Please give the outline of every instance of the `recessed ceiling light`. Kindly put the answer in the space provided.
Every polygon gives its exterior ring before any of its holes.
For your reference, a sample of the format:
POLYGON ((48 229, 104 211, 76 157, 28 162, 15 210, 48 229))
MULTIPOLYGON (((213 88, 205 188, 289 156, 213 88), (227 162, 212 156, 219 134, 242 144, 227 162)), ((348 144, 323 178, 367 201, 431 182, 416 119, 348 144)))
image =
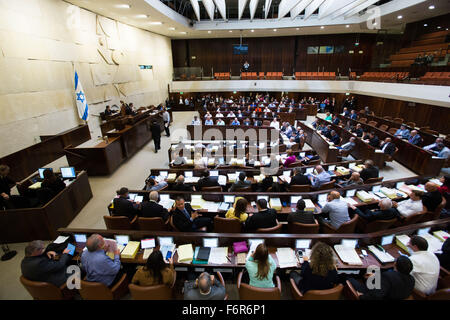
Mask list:
POLYGON ((324 26, 319 27, 322 29, 324 29, 324 26))
POLYGON ((437 29, 440 29, 441 27, 442 26, 437 26, 437 29))
POLYGON ((425 22, 424 27, 427 27, 429 25, 426 23, 425 22))
POLYGON ((129 9, 131 6, 128 4, 118 4, 114 6, 118 8, 129 9))
POLYGON ((428 8, 431 10, 435 9, 435 6, 434 5, 430 5, 428 8))
POLYGON ((179 32, 182 34, 186 34, 186 32, 182 31, 184 32, 179 32))
POLYGON ((254 32, 253 28, 251 31, 252 32, 254 32))
POLYGON ((377 22, 374 22, 373 25, 377 25, 377 22))
POLYGON ((230 30, 228 31, 231 33, 234 31, 230 30))
POLYGON ((346 27, 347 28, 349 28, 351 26, 347 24, 346 27))
POLYGON ((397 18, 398 19, 402 19, 403 18, 402 15, 398 15, 397 18))
POLYGON ((210 34, 212 32, 210 31, 206 31, 210 34))
POLYGON ((274 32, 278 31, 276 30, 278 29, 273 29, 274 32))
POLYGON ((144 14, 140 14, 135 16, 137 18, 148 18, 149 16, 144 14))
POLYGON ((148 24, 155 25, 160 25, 164 23, 157 21, 153 22, 151 22, 148 24))
POLYGON ((177 28, 171 27, 169 27, 169 30, 175 30, 177 28))
POLYGON ((299 29, 300 28, 296 28, 297 32, 299 29))

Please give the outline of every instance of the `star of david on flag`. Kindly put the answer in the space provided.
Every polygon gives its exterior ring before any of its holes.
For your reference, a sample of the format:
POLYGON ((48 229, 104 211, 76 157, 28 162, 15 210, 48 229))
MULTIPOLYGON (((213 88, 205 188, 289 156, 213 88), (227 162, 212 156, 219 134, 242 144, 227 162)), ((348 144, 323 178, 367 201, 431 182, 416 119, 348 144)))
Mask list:
POLYGON ((83 120, 88 121, 89 117, 89 109, 85 95, 80 81, 79 80, 77 72, 75 70, 75 79, 74 77, 75 89, 76 101, 79 117, 83 120))

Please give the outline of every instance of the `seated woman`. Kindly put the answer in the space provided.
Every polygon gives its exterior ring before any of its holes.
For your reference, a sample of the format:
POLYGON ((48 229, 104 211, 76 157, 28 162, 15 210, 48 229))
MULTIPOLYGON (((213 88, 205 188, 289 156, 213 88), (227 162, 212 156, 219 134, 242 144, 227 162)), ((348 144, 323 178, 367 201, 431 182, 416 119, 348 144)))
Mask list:
POLYGON ((201 153, 197 152, 194 156, 194 169, 206 169, 207 167, 207 163, 205 159, 203 158, 201 153))
POLYGON ((55 194, 57 194, 63 190, 66 186, 64 182, 54 174, 52 170, 48 169, 45 169, 43 173, 44 179, 41 184, 41 188, 48 188, 52 190, 55 194))
POLYGON ((332 119, 332 117, 329 111, 328 113, 327 111, 325 119, 327 121, 331 121, 332 119))
POLYGON ((287 152, 288 157, 285 159, 284 164, 283 162, 284 167, 288 167, 289 165, 293 163, 297 160, 296 157, 291 149, 288 149, 287 152))
POLYGON ((246 221, 248 217, 248 215, 246 212, 248 202, 245 198, 241 197, 237 197, 233 206, 233 207, 228 210, 225 217, 229 219, 237 219, 242 223, 246 221))
POLYGON ((303 256, 304 261, 299 272, 295 271, 290 272, 290 277, 294 280, 298 288, 303 294, 310 290, 324 290, 333 288, 339 281, 333 250, 330 246, 322 242, 318 242, 313 247, 311 251, 310 259, 304 255, 303 256))
POLYGON ((173 263, 173 259, 171 257, 169 260, 169 268, 166 264, 163 258, 161 251, 157 250, 152 252, 148 258, 145 266, 138 267, 136 272, 132 279, 132 283, 143 286, 151 286, 163 284, 169 286, 171 286, 174 280, 174 275, 175 275, 173 263))
POLYGON ((249 285, 256 287, 263 288, 271 288, 275 287, 272 279, 277 266, 275 262, 269 254, 268 249, 265 244, 261 243, 257 247, 255 251, 251 254, 246 262, 246 269, 249 275, 250 280, 249 285))

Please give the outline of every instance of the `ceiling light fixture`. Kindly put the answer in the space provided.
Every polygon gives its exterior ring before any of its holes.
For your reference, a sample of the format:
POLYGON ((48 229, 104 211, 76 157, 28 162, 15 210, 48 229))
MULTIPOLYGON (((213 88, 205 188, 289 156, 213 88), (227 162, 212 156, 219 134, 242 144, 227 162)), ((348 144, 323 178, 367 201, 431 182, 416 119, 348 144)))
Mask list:
POLYGON ((171 27, 169 27, 169 30, 175 30, 177 28, 171 27))
POLYGON ((351 26, 347 24, 346 27, 347 28, 349 28, 351 26))
POLYGON ((319 27, 322 29, 324 29, 324 26, 319 27))
POLYGON ((144 19, 145 18, 149 18, 149 16, 144 14, 141 14, 137 15, 134 17, 144 19))
POLYGON ((253 28, 251 31, 252 32, 254 32, 253 28))
POLYGON ((402 19, 403 18, 402 15, 398 15, 397 18, 398 19, 402 19))
POLYGON ((161 25, 164 23, 160 22, 151 22, 148 24, 153 25, 161 25))
POLYGON ((130 9, 131 6, 128 4, 117 4, 119 5, 115 5, 115 7, 125 9, 130 9))
POLYGON ((434 5, 431 5, 427 8, 431 10, 435 9, 435 6, 434 5))

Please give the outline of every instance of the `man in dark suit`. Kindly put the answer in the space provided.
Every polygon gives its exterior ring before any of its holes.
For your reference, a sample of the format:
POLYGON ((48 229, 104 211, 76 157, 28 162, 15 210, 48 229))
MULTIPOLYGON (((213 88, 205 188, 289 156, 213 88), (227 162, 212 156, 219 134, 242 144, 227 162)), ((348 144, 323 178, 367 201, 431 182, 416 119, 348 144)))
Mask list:
POLYGON ((355 133, 357 137, 362 137, 364 132, 361 126, 362 125, 358 123, 354 129, 353 128, 352 133, 355 133))
POLYGON ((176 182, 171 189, 174 191, 181 191, 190 192, 195 191, 194 187, 190 185, 185 184, 184 181, 185 181, 183 175, 181 175, 177 177, 176 182))
POLYGON ((268 208, 268 202, 264 199, 260 199, 256 201, 258 212, 249 216, 245 224, 246 231, 254 231, 259 228, 269 228, 274 227, 278 224, 276 211, 274 209, 268 208))
POLYGON ((372 160, 366 160, 364 163, 365 167, 360 173, 360 177, 365 181, 370 178, 375 178, 379 177, 379 171, 378 167, 374 166, 374 164, 372 160))
POLYGON ((151 191, 149 197, 150 201, 146 201, 141 204, 141 208, 140 215, 142 217, 149 217, 147 218, 156 217, 161 217, 165 222, 169 218, 169 214, 167 209, 166 209, 157 202, 159 197, 159 195, 157 191, 151 191))
POLYGON ((117 191, 118 197, 113 200, 113 204, 114 208, 112 216, 124 216, 129 217, 130 221, 134 219, 135 216, 139 214, 139 207, 140 203, 138 202, 134 203, 128 199, 129 195, 128 189, 125 187, 123 187, 117 191))
POLYGON ((200 179, 199 180, 197 184, 197 190, 201 191, 202 188, 206 187, 219 186, 218 180, 219 179, 210 177, 210 175, 209 170, 206 170, 202 172, 202 178, 200 179))
POLYGON ((153 119, 151 127, 152 139, 154 140, 155 148, 155 153, 156 153, 161 149, 160 145, 161 135, 161 128, 157 121, 153 119))
POLYGON ((45 254, 45 247, 43 242, 39 240, 36 240, 29 243, 25 250, 25 257, 21 263, 21 268, 22 274, 27 280, 42 282, 47 282, 59 287, 66 283, 68 275, 66 272, 66 268, 73 256, 69 255, 69 250, 65 249, 59 259, 60 260, 53 260, 56 255, 55 251, 50 251, 45 254))
POLYGON ((406 256, 400 255, 395 262, 393 270, 386 271, 381 273, 380 288, 368 289, 366 285, 351 277, 349 280, 359 295, 361 300, 403 300, 409 297, 412 293, 415 284, 415 280, 411 274, 413 267, 411 260, 406 256))
POLYGON ((340 138, 334 130, 332 130, 330 134, 330 138, 328 140, 332 142, 335 145, 339 145, 341 140, 340 138))
POLYGON ((304 224, 315 224, 316 222, 314 218, 314 212, 312 211, 306 211, 304 210, 306 205, 303 199, 299 199, 297 203, 295 212, 289 213, 287 220, 289 223, 296 222, 304 224))
POLYGON ((175 206, 172 210, 173 222, 175 226, 179 231, 184 232, 190 232, 197 231, 201 228, 206 226, 208 231, 212 231, 212 223, 211 219, 207 217, 203 217, 194 210, 189 203, 185 203, 184 198, 178 197, 175 202, 175 206))
POLYGON ((370 145, 375 148, 379 148, 380 142, 378 136, 377 137, 373 131, 369 133, 369 137, 368 141, 366 140, 369 144, 370 145))
POLYGON ((361 219, 360 218, 358 224, 360 229, 363 229, 366 224, 378 220, 390 220, 395 218, 400 220, 400 215, 396 208, 392 207, 392 201, 387 198, 382 198, 378 203, 379 209, 372 210, 366 209, 368 210, 363 211, 353 205, 350 205, 350 208, 353 209, 354 213, 358 215, 361 219))
POLYGON ((437 185, 431 182, 427 182, 425 185, 425 189, 427 192, 422 196, 422 200, 423 206, 427 208, 427 211, 431 212, 435 211, 442 201, 442 196, 438 189, 437 185))
POLYGON ((231 187, 230 186, 229 192, 232 192, 238 189, 246 188, 251 186, 251 181, 246 180, 246 173, 244 172, 240 172, 240 173, 237 180, 235 181, 231 187))
POLYGON ((380 147, 383 152, 391 156, 395 153, 396 149, 396 145, 390 141, 392 141, 393 140, 389 137, 388 137, 381 143, 380 147))
POLYGON ((296 167, 294 170, 294 176, 292 177, 289 185, 291 186, 294 185, 310 185, 311 183, 309 179, 303 174, 301 169, 300 167, 296 167))

